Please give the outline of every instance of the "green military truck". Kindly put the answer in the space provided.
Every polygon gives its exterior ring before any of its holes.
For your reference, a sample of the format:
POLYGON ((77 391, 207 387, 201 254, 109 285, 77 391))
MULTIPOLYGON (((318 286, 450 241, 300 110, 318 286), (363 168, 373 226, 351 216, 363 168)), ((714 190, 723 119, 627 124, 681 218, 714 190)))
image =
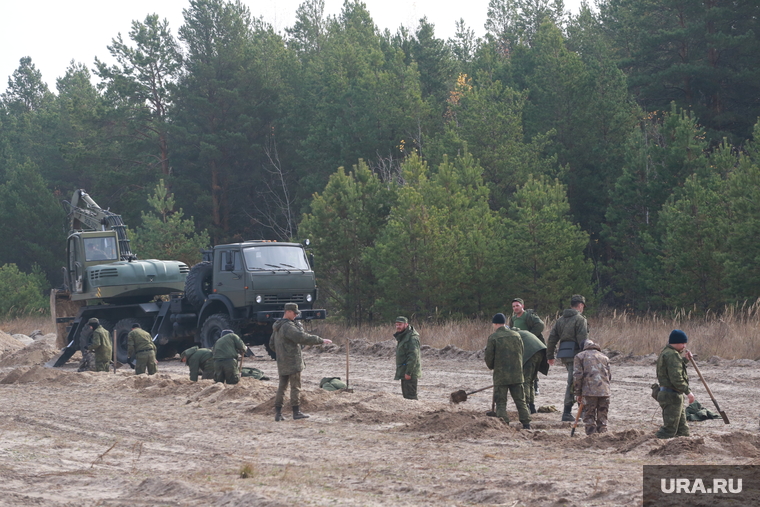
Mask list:
POLYGON ((250 346, 265 345, 270 355, 275 356, 268 346, 273 322, 282 317, 284 303, 296 302, 302 310, 300 318, 306 320, 325 319, 327 310, 314 308, 318 293, 313 267, 313 257, 307 253, 308 240, 303 243, 286 243, 258 240, 216 246, 203 252, 203 261, 190 268, 180 261, 139 260, 132 253, 121 217, 101 208, 82 190, 77 190, 71 203, 66 203, 72 227, 67 242, 67 266, 63 268, 64 282, 62 288, 51 290, 51 313, 56 325, 59 346, 63 349, 54 366, 61 366, 78 350, 84 349, 89 342, 91 330, 86 324, 90 318, 96 317, 108 331, 116 335, 117 361, 127 362, 127 336, 133 324, 138 323, 153 336, 161 357, 171 357, 178 351, 195 344, 212 348, 223 329, 232 329, 250 346))

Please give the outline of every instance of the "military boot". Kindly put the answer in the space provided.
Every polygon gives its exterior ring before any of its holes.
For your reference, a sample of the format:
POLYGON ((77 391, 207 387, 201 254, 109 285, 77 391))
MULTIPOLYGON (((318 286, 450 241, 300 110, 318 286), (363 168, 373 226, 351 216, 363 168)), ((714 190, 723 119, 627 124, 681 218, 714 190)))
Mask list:
POLYGON ((537 411, 534 403, 530 403, 529 406, 530 413, 533 414, 537 413, 537 411))
POLYGON ((275 409, 276 412, 275 417, 275 421, 281 421, 285 420, 285 418, 282 414, 282 407, 278 406, 276 406, 275 409))
POLYGON ((309 418, 310 416, 307 414, 302 413, 299 406, 293 406, 293 420, 309 418))
POLYGON ((563 414, 561 420, 561 421, 565 422, 570 421, 568 422, 573 422, 575 419, 572 414, 572 409, 573 405, 565 405, 563 414))
POLYGON ((523 423, 522 426, 523 429, 526 430, 530 430, 532 429, 529 423, 523 423))

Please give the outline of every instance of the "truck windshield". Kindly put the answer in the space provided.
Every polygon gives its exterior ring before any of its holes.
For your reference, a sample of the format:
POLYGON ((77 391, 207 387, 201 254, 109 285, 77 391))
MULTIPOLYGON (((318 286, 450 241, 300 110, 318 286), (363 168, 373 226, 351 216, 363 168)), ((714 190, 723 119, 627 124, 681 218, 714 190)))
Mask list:
POLYGON ((265 246, 248 247, 243 249, 247 270, 308 270, 309 266, 303 248, 295 246, 269 245, 265 246))

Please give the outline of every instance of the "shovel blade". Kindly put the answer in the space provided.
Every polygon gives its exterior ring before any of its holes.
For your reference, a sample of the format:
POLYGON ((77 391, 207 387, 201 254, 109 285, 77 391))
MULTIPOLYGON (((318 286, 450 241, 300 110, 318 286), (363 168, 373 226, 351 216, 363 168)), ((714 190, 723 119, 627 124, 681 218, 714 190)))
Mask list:
POLYGON ((726 413, 723 411, 719 411, 719 413, 721 416, 725 424, 730 424, 729 420, 726 413))
POLYGON ((467 399, 467 395, 466 391, 462 390, 460 390, 455 392, 451 393, 450 397, 450 401, 454 403, 458 403, 465 402, 467 399))

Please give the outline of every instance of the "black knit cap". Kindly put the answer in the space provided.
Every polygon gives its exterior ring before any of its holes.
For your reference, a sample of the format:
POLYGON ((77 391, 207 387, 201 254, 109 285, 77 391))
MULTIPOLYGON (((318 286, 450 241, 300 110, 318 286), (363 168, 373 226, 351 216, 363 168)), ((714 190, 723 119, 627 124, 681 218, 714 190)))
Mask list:
POLYGON ((670 333, 668 343, 670 344, 674 344, 687 343, 688 339, 686 333, 679 329, 675 329, 670 333))
POLYGON ((496 314, 495 314, 492 320, 492 323, 497 324, 506 324, 506 318, 504 314, 502 313, 498 313, 496 314))

